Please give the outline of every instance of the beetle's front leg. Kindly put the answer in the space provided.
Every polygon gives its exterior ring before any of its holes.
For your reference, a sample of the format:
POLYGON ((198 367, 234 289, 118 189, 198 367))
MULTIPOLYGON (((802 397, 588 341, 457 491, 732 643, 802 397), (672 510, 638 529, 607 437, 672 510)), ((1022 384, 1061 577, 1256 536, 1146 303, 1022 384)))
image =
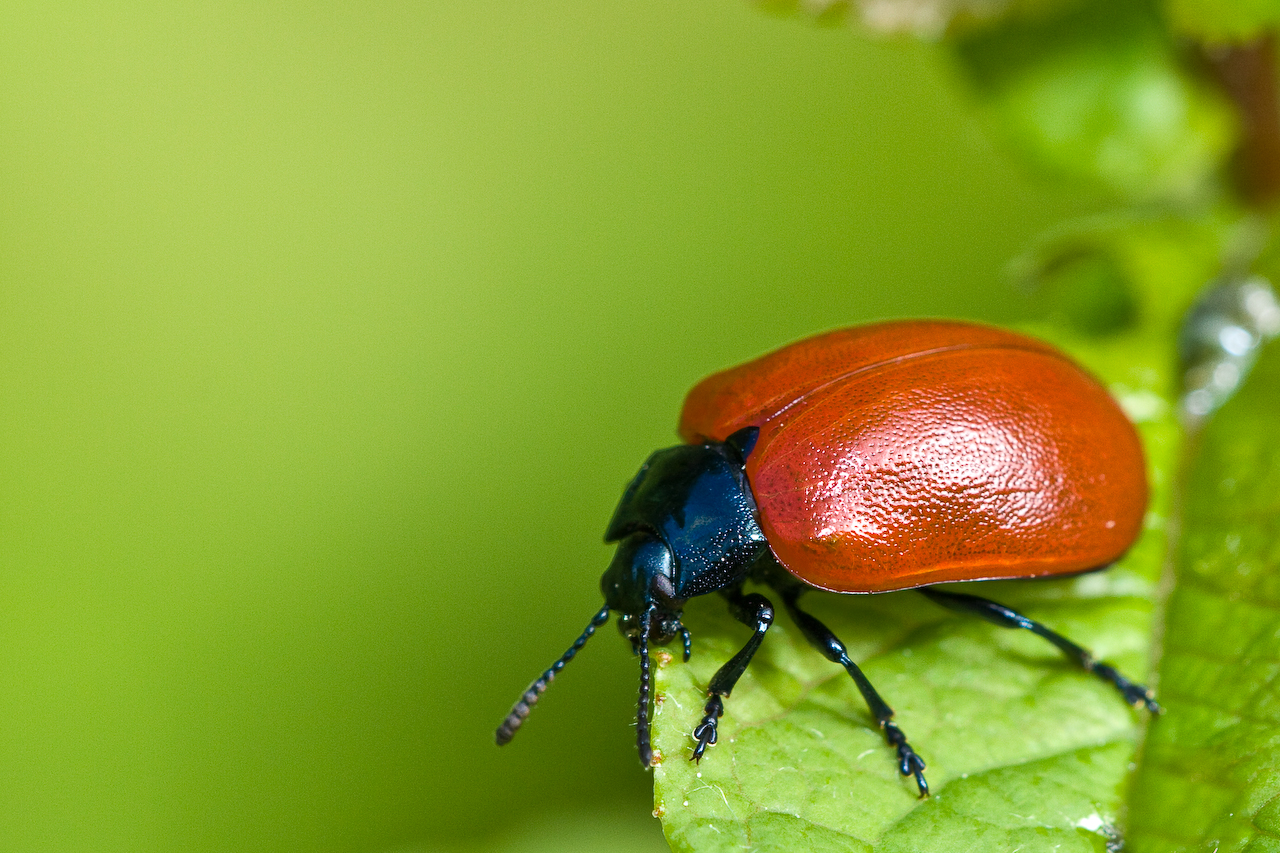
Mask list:
POLYGON ((709 698, 704 708, 704 717, 693 733, 697 742, 691 759, 699 762, 707 747, 716 743, 718 720, 724 713, 723 698, 728 697, 759 647, 774 618, 773 606, 767 598, 757 593, 744 595, 740 584, 721 592, 728 599, 731 614, 739 621, 756 630, 741 650, 720 668, 711 680, 708 690, 709 698))

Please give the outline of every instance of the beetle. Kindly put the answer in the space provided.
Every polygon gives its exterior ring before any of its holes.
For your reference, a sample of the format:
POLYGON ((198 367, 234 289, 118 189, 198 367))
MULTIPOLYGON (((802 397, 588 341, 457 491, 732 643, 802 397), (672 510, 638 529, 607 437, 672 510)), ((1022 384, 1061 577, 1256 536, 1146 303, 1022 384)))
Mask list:
POLYGON ((1153 692, 1040 623, 989 599, 934 587, 943 582, 1063 576, 1105 567, 1121 556, 1139 535, 1148 499, 1145 458, 1136 430, 1103 386, 1064 354, 1040 340, 996 328, 958 321, 913 320, 852 327, 810 337, 700 381, 685 399, 678 432, 686 443, 654 452, 627 487, 605 533, 618 548, 600 583, 605 603, 571 647, 525 691, 495 733, 499 746, 510 741, 550 682, 615 611, 618 628, 631 642, 641 664, 636 745, 644 767, 653 765, 649 720, 651 685, 650 645, 681 639, 685 661, 691 654, 690 633, 680 620, 690 598, 718 592, 753 635, 710 679, 703 717, 692 733, 695 762, 716 742, 726 700, 760 646, 776 615, 767 596, 743 589, 746 582, 772 589, 806 640, 850 675, 895 754, 899 771, 927 797, 926 764, 893 720, 894 714, 833 632, 801 606, 801 595, 813 589, 856 594, 915 589, 938 605, 1042 636, 1084 670, 1116 688, 1127 703, 1160 714, 1153 692))

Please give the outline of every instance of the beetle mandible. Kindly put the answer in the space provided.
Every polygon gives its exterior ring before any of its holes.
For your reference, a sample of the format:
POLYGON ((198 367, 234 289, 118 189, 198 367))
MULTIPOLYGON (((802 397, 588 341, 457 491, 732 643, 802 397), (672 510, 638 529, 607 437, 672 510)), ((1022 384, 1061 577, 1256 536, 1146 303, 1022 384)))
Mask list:
POLYGON ((701 723, 693 730, 693 761, 716 742, 724 704, 776 618, 772 600, 743 586, 748 581, 771 588, 806 639, 851 676, 897 757, 898 770, 928 796, 925 765, 893 720, 893 713, 833 632, 801 606, 801 595, 812 589, 855 594, 915 589, 943 607, 978 615, 1000 626, 1029 630, 1049 641, 1083 669, 1115 687, 1130 705, 1160 713, 1154 694, 1069 639, 1007 607, 974 595, 938 589, 934 583, 1066 575, 1104 567, 1126 552, 1140 531, 1148 496, 1143 450, 1133 427, 1105 389, 1064 354, 1037 339, 969 322, 918 320, 880 323, 819 334, 700 381, 685 399, 678 432, 686 443, 652 453, 624 493, 604 536, 618 548, 601 581, 605 604, 570 648, 525 691, 495 733, 498 744, 509 743, 549 683, 615 611, 619 628, 636 650, 641 665, 636 741, 642 765, 652 765, 649 719, 651 684, 650 646, 680 638, 688 661, 692 642, 680 615, 689 598, 718 592, 753 635, 712 677, 701 723))

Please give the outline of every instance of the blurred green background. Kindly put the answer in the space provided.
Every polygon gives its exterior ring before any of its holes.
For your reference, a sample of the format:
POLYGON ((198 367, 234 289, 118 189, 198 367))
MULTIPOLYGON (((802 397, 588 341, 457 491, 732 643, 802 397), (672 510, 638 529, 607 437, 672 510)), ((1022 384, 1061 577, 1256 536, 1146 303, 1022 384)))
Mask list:
POLYGON ((610 555, 599 539, 622 486, 653 447, 671 443, 682 394, 700 376, 810 332, 891 315, 954 315, 1012 322, 1030 310, 1006 284, 1005 265, 1041 229, 1097 201, 1031 181, 989 143, 943 58, 917 43, 875 43, 845 30, 764 14, 743 0, 503 3, 1 3, 0 11, 0 850, 371 851, 394 849, 661 849, 661 836, 633 746, 634 661, 610 627, 557 682, 516 742, 498 751, 491 732, 523 688, 569 644, 599 605, 598 577, 610 555))

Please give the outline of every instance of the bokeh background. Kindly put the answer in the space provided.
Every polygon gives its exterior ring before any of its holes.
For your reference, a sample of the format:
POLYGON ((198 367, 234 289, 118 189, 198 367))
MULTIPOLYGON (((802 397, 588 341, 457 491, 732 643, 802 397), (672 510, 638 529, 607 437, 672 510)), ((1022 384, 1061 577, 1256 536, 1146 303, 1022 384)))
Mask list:
POLYGON ((1030 309, 1007 283, 1006 263, 1042 229, 1097 202, 1025 176, 991 143, 944 58, 916 42, 875 42, 843 28, 766 14, 744 0, 156 4, 5 1, 0 18, 0 850, 93 851, 659 850, 663 843, 633 746, 634 660, 610 627, 557 682, 518 739, 499 751, 491 732, 523 687, 564 649, 599 606, 598 577, 610 555, 599 539, 621 488, 652 448, 670 443, 682 394, 700 376, 817 330, 889 316, 944 315, 1015 321, 1030 309))

